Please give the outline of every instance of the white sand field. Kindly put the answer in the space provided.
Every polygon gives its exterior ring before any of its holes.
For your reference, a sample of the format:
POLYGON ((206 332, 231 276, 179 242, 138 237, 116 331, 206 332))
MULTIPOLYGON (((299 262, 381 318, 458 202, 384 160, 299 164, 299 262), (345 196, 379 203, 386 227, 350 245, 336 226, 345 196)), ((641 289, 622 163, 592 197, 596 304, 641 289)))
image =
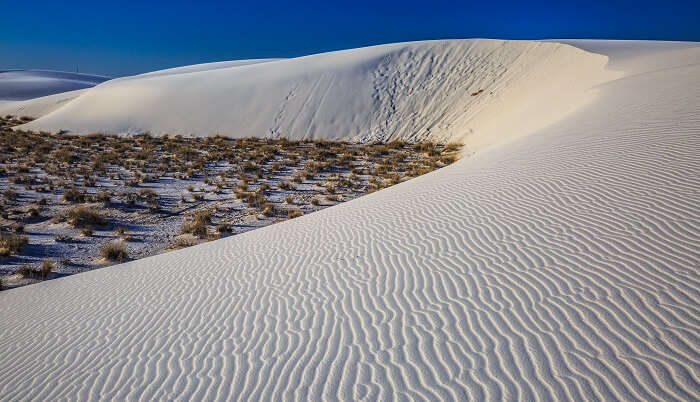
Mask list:
POLYGON ((465 158, 448 167, 320 212, 199 246, 0 293, 0 399, 15 400, 323 400, 699 400, 700 391, 700 44, 663 42, 566 41, 570 44, 476 40, 397 44, 253 64, 114 80, 86 90, 28 125, 31 129, 124 132, 138 131, 365 139, 409 138, 465 141, 465 158))

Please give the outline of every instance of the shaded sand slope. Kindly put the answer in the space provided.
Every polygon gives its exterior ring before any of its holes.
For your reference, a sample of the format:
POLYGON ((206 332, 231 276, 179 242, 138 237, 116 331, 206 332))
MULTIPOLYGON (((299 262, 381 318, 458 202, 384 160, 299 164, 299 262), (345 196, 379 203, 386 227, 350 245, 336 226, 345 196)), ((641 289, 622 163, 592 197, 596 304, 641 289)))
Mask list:
POLYGON ((143 132, 179 134, 274 137, 385 140, 398 137, 416 140, 433 139, 445 141, 468 137, 468 147, 473 151, 504 140, 504 131, 525 134, 553 121, 588 100, 585 95, 572 96, 616 75, 603 70, 608 58, 561 44, 520 41, 481 40, 477 39, 402 43, 333 52, 282 60, 242 61, 240 65, 172 75, 160 72, 115 80, 90 90, 53 112, 25 126, 29 129, 55 131, 63 129, 81 133, 100 132, 143 132), (516 120, 518 131, 509 130, 516 120), (532 113, 536 105, 540 113, 532 113))
MULTIPOLYGON (((617 49, 608 49, 612 68, 626 67, 628 75, 598 87, 598 98, 559 122, 528 136, 477 154, 438 171, 317 213, 219 241, 126 264, 0 293, 0 395, 8 399, 261 399, 572 400, 696 400, 700 395, 700 274, 700 163, 700 50, 670 43, 639 58, 616 58, 617 49)), ((644 48, 642 41, 629 46, 644 48)))
POLYGON ((57 71, 35 70, 0 70, 0 101, 8 100, 15 101, 41 97, 58 93, 82 89, 92 87, 109 79, 109 77, 57 71))

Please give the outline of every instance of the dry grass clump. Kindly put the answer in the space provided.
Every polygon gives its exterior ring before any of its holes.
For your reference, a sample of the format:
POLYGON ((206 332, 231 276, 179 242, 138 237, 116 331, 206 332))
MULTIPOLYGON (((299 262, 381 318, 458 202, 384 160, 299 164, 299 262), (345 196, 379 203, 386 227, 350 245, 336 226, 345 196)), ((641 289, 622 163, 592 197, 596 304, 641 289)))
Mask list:
POLYGON ((19 253, 25 245, 27 245, 29 240, 27 236, 11 234, 0 234, 0 256, 5 257, 19 253))
POLYGON ((120 262, 129 259, 127 250, 123 243, 124 242, 115 241, 113 242, 105 243, 100 250, 100 254, 103 259, 110 261, 118 261, 120 262))
POLYGON ((13 201, 17 199, 19 195, 19 193, 13 189, 11 188, 7 188, 3 193, 3 194, 7 200, 9 200, 13 201))
POLYGON ((107 226, 107 219, 98 211, 94 208, 80 205, 72 207, 66 212, 64 216, 70 225, 76 228, 90 229, 96 226, 107 226))
POLYGON ((180 231, 183 234, 191 234, 196 236, 200 238, 207 238, 207 225, 211 222, 211 218, 212 212, 209 210, 200 210, 195 213, 192 220, 182 224, 180 231))
POLYGON ((27 265, 22 265, 16 269, 16 273, 23 278, 43 279, 47 279, 53 271, 54 265, 52 261, 48 260, 44 260, 38 267, 34 267, 27 265))
POLYGON ((85 191, 75 188, 66 189, 63 195, 63 199, 69 202, 74 203, 81 203, 85 202, 86 198, 85 191))
POLYGON ((195 239, 188 237, 177 237, 170 243, 169 248, 172 249, 178 249, 190 247, 198 244, 198 243, 195 239))
POLYGON ((221 234, 227 234, 232 232, 232 228, 230 224, 226 223, 221 223, 217 225, 216 231, 221 234))
POLYGON ((287 211, 286 215, 288 219, 292 219, 297 217, 302 216, 302 211, 297 208, 288 210, 287 211))

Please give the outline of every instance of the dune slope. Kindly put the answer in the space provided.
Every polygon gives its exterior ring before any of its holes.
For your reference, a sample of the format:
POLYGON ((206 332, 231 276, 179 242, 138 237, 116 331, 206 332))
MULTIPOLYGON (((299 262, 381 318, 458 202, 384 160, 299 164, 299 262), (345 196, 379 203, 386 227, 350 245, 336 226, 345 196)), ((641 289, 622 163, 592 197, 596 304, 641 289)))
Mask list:
POLYGON ((435 172, 321 212, 226 239, 109 268, 0 293, 0 395, 8 399, 145 399, 294 400, 307 399, 526 400, 697 400, 700 396, 700 272, 700 80, 700 48, 683 44, 634 42, 599 47, 611 58, 608 68, 626 74, 597 87, 597 99, 527 137, 505 132, 514 139, 435 172))
POLYGON ((517 120, 519 134, 530 132, 559 118, 588 99, 582 92, 616 74, 604 70, 606 57, 556 43, 547 43, 489 40, 454 40, 402 43, 333 52, 282 60, 265 60, 182 74, 155 73, 114 80, 87 91, 72 101, 24 127, 28 129, 55 131, 128 133, 143 132, 179 134, 306 138, 320 138, 364 140, 387 140, 392 138, 454 140, 469 137, 470 149, 475 150, 503 140, 503 133, 517 120), (549 113, 532 113, 535 104, 549 113))

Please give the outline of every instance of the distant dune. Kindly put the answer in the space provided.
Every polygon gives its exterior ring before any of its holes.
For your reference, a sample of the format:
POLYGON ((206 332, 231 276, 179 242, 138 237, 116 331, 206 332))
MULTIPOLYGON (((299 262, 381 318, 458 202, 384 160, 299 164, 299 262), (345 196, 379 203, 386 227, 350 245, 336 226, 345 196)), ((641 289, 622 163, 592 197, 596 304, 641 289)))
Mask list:
POLYGON ((111 81, 85 91, 25 127, 38 130, 179 133, 370 139, 404 138, 465 141, 468 154, 455 164, 372 194, 306 216, 217 241, 95 271, 0 292, 0 395, 7 400, 598 400, 691 401, 700 397, 700 44, 632 41, 517 42, 488 40, 462 40, 396 44, 208 70, 111 81))
POLYGON ((0 101, 18 101, 41 97, 64 92, 92 87, 111 78, 107 77, 67 72, 38 70, 0 70, 0 101))

